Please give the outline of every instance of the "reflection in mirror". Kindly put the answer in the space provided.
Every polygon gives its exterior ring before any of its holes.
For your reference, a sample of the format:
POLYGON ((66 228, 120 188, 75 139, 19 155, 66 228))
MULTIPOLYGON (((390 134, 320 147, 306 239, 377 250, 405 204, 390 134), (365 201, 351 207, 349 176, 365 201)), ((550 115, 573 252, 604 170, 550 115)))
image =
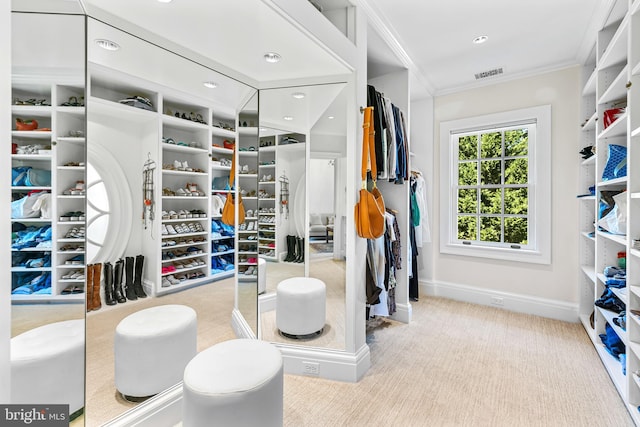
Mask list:
POLYGON ((226 193, 239 110, 257 91, 195 63, 98 21, 88 19, 87 171, 87 270, 92 284, 87 316, 87 397, 85 414, 87 425, 101 425, 141 402, 180 382, 185 365, 196 353, 219 342, 236 337, 231 327, 231 315, 234 307, 235 229, 222 223, 220 213, 226 193))
POLYGON ((258 217, 257 213, 259 204, 258 163, 258 96, 257 92, 241 110, 238 119, 237 165, 236 170, 238 183, 235 187, 240 193, 245 213, 245 221, 238 226, 236 247, 238 248, 237 259, 238 270, 237 303, 238 309, 254 337, 258 337, 258 288, 259 272, 261 264, 258 259, 258 217))
POLYGON ((261 168, 259 175, 264 182, 271 176, 275 181, 275 215, 271 221, 265 211, 264 220, 260 220, 260 233, 266 236, 262 229, 275 231, 275 245, 274 251, 261 254, 267 261, 266 295, 261 298, 262 309, 261 324, 262 339, 274 342, 338 349, 345 349, 345 252, 343 234, 345 213, 346 104, 345 83, 265 90, 260 94, 261 135, 259 152, 261 168), (287 279, 306 276, 322 280, 326 287, 326 321, 321 333, 300 337, 285 336, 278 330, 275 310, 268 310, 270 300, 274 299, 278 284, 287 279))
POLYGON ((84 96, 85 92, 84 17, 77 15, 26 13, 12 13, 12 138, 11 142, 12 176, 12 275, 11 403, 32 404, 68 404, 74 425, 81 425, 84 402, 84 258, 84 201, 85 123, 84 96), (42 37, 42 33, 33 29, 44 29, 56 37, 42 37))

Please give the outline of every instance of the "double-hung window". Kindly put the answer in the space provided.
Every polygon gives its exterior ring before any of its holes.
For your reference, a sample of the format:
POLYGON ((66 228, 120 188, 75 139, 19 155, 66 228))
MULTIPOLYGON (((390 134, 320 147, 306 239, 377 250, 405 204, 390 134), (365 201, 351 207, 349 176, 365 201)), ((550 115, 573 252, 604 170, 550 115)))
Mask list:
POLYGON ((441 252, 445 253, 538 263, 550 263, 550 106, 543 106, 441 123, 441 225, 440 246, 441 252))

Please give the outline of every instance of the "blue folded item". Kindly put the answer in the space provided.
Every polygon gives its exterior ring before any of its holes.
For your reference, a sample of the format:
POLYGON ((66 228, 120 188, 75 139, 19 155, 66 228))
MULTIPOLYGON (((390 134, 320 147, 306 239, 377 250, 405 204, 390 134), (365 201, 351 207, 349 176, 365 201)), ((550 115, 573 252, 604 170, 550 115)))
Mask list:
POLYGON ((626 353, 626 349, 624 344, 615 332, 613 328, 607 323, 605 327, 605 334, 600 334, 599 336, 602 342, 609 353, 617 359, 619 359, 619 356, 626 353))
POLYGON ((623 288, 626 287, 626 279, 608 279, 605 283, 607 287, 619 288, 623 288))
POLYGON ((625 270, 615 266, 608 266, 603 269, 603 274, 607 277, 613 277, 619 274, 626 274, 625 270))
POLYGON ((602 176, 603 181, 619 178, 627 176, 627 147, 614 144, 608 144, 608 156, 602 176))

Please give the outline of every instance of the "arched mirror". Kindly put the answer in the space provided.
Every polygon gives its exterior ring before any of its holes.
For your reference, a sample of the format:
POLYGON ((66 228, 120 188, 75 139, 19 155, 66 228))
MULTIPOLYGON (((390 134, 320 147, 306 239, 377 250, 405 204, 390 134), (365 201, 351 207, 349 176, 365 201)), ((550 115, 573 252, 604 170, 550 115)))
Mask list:
POLYGON ((66 6, 51 1, 46 14, 25 2, 14 2, 12 18, 11 144, 7 144, 4 153, 11 156, 12 175, 11 234, 11 385, 10 396, 12 404, 69 404, 69 417, 75 425, 81 425, 84 402, 84 215, 85 145, 85 17, 77 4, 66 2, 66 6), (50 37, 43 37, 41 30, 45 28, 50 37))
POLYGON ((260 163, 259 184, 264 187, 264 192, 273 194, 273 198, 267 198, 263 205, 259 228, 263 243, 261 255, 266 261, 266 289, 260 300, 262 339, 279 343, 337 349, 345 349, 345 274, 346 268, 344 232, 346 212, 346 92, 344 83, 329 84, 264 90, 260 92, 260 122, 261 134, 259 152, 260 163), (281 282, 297 277, 309 277, 319 279, 326 285, 326 320, 320 332, 295 336, 278 329, 275 301, 277 288, 281 282))
MULTIPOLYGON (((87 316, 87 389, 86 420, 88 425, 100 425, 181 381, 184 366, 197 352, 218 342, 234 338, 230 320, 235 304, 236 228, 221 222, 221 209, 229 190, 229 177, 235 145, 246 142, 241 120, 252 108, 257 118, 256 90, 212 70, 94 19, 88 19, 87 171, 87 272, 93 278, 87 316)), ((239 291, 237 304, 253 330, 257 331, 256 294, 253 290, 253 317, 250 297, 239 291)))

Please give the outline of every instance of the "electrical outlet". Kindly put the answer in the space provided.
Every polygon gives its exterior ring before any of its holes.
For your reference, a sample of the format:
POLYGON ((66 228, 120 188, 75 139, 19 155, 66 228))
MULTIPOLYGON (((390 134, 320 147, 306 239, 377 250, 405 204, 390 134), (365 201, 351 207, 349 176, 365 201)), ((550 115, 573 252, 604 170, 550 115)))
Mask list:
POLYGON ((504 299, 500 297, 494 297, 496 296, 492 297, 491 298, 491 303, 492 305, 503 306, 504 304, 504 299))
POLYGON ((319 375, 319 363, 315 362, 302 361, 303 369, 303 373, 307 375, 319 375))

